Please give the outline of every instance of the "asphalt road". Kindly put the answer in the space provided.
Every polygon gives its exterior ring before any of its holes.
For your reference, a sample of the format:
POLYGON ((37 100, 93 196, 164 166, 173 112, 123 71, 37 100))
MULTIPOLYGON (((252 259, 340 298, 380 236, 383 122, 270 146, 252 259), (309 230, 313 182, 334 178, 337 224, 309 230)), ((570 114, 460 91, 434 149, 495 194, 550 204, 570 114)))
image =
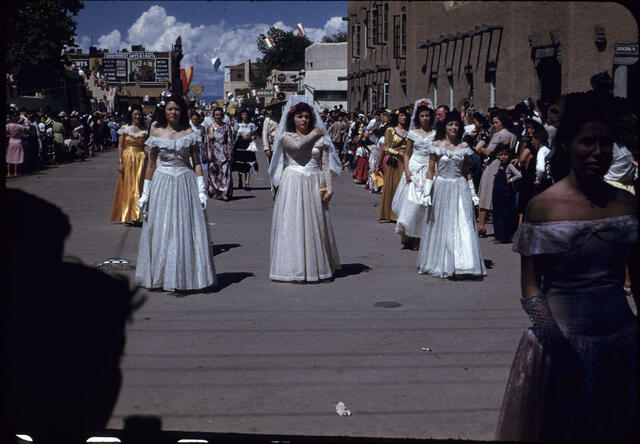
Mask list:
MULTIPOLYGON (((491 268, 483 281, 449 281, 416 274, 416 252, 401 249, 392 224, 377 223, 378 197, 353 184, 350 173, 336 178, 331 213, 343 269, 334 282, 307 285, 269 282, 269 237, 273 203, 263 154, 259 154, 261 172, 252 179, 252 191, 236 190, 232 202, 210 201, 207 212, 216 252, 215 264, 220 284, 214 291, 183 296, 161 292, 150 292, 128 328, 126 352, 122 362, 124 381, 109 428, 121 429, 127 415, 160 416, 163 430, 276 434, 433 438, 492 440, 508 372, 520 336, 529 323, 519 304, 519 257, 506 245, 495 245, 490 238, 480 240, 482 251, 491 268), (335 404, 342 400, 353 415, 345 418, 336 414, 335 404)), ((92 265, 116 255, 136 262, 140 229, 108 221, 115 187, 117 153, 111 150, 85 162, 58 166, 7 181, 7 187, 19 188, 57 204, 70 218, 73 228, 65 248, 66 257, 92 265)))

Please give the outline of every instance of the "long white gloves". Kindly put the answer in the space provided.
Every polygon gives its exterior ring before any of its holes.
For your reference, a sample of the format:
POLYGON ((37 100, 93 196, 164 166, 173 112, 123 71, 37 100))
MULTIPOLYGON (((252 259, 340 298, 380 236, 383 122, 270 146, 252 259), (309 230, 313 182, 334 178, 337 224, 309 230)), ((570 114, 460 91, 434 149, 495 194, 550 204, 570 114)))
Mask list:
POLYGON ((479 206, 480 200, 476 193, 476 191, 472 180, 468 180, 468 185, 471 192, 472 202, 474 206, 479 206))
POLYGON ((430 206, 432 205, 431 192, 433 184, 433 180, 431 179, 427 179, 425 183, 425 184, 422 196, 422 205, 425 206, 430 206))
POLYGON ((143 183, 143 190, 141 196, 138 201, 137 204, 141 211, 143 218, 146 219, 148 209, 149 201, 149 192, 151 180, 145 179, 143 183))
POLYGON ((207 196, 206 188, 203 176, 197 176, 196 179, 197 179, 199 198, 201 202, 203 209, 206 209, 208 200, 208 194, 207 196))

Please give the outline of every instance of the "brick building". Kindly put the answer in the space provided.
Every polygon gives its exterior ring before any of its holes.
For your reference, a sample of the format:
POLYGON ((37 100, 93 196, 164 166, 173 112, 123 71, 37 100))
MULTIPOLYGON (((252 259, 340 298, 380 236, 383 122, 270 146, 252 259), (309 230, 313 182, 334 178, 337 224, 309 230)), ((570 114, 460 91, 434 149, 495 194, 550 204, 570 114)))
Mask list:
POLYGON ((614 93, 638 101, 638 28, 633 15, 621 4, 609 2, 490 2, 468 1, 350 1, 348 5, 348 71, 348 109, 394 108, 412 104, 416 98, 429 97, 436 103, 457 107, 461 99, 470 98, 478 110, 485 110, 490 106, 510 106, 528 97, 551 102, 560 94, 590 89, 590 75, 606 70, 614 79, 614 93))

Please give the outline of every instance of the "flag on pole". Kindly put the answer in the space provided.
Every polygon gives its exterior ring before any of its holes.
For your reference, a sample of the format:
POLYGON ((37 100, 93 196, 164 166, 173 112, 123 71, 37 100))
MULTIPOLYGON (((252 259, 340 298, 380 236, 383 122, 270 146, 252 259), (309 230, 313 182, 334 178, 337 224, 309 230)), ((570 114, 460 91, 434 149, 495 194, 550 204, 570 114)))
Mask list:
POLYGON ((234 94, 235 93, 231 92, 227 94, 227 98, 230 102, 231 101, 234 99, 234 94))
POLYGON ((194 68, 193 64, 189 67, 184 68, 180 68, 180 72, 182 83, 183 88, 183 92, 188 92, 189 90, 190 84, 193 78, 194 68))
POLYGON ((279 93, 280 92, 280 88, 279 85, 274 85, 273 87, 273 91, 276 93, 279 93))
POLYGON ((211 58, 211 62, 216 73, 221 65, 221 62, 218 56, 213 58, 211 58))
POLYGON ((304 28, 302 24, 303 23, 298 23, 296 26, 297 29, 300 35, 300 36, 304 36, 305 34, 304 28))
POLYGON ((257 89, 252 89, 251 91, 251 95, 255 97, 258 94, 257 89))
POLYGON ((271 37, 266 37, 264 40, 267 47, 270 49, 274 48, 274 43, 271 37))
POLYGON ((145 95, 143 99, 144 102, 149 102, 150 100, 149 95, 145 95))

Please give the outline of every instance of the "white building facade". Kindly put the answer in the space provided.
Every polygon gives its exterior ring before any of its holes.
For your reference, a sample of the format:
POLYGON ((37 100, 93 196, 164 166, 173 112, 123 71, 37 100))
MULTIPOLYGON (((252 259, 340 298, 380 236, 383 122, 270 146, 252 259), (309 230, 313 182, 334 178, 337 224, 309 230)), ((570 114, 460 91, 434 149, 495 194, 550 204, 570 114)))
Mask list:
POLYGON ((347 41, 338 43, 314 43, 305 49, 305 65, 304 88, 305 95, 312 99, 314 104, 321 110, 326 108, 331 109, 335 106, 342 105, 345 110, 347 106, 347 82, 338 80, 338 77, 347 77, 347 41))

